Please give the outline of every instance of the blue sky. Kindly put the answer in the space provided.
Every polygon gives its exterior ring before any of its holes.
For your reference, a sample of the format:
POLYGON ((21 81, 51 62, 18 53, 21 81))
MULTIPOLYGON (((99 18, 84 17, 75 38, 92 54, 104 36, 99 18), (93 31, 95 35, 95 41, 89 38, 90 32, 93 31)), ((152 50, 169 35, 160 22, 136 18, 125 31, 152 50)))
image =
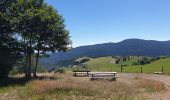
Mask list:
POLYGON ((47 3, 53 6, 57 9, 60 14, 62 14, 65 19, 66 28, 70 31, 71 40, 73 41, 73 47, 103 43, 110 42, 117 42, 121 41, 125 39, 133 38, 137 38, 149 40, 158 40, 162 41, 166 40, 170 40, 170 0, 46 0, 47 3))

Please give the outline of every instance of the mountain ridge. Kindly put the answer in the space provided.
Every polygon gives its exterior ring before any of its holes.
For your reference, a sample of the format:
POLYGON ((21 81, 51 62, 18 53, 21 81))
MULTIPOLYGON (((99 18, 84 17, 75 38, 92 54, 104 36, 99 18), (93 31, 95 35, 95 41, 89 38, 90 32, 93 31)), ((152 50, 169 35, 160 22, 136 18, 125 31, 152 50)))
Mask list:
POLYGON ((93 57, 110 56, 124 56, 128 55, 141 56, 170 56, 170 41, 162 41, 152 40, 134 39, 127 39, 120 42, 114 43, 109 42, 109 43, 98 44, 92 45, 82 46, 74 48, 69 51, 64 53, 65 52, 56 53, 52 54, 51 53, 49 58, 41 58, 40 60, 40 64, 42 64, 46 66, 49 65, 54 65, 60 62, 61 61, 69 60, 74 59, 81 57, 87 56, 89 57, 93 57))

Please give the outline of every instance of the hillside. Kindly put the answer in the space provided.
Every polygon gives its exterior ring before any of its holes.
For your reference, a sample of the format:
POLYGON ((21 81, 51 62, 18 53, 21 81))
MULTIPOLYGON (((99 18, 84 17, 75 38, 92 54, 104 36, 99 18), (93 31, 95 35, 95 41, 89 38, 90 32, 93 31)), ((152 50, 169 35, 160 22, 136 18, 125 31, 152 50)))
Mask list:
POLYGON ((49 58, 41 58, 40 61, 41 64, 47 66, 52 66, 57 64, 62 61, 62 62, 68 60, 72 60, 77 58, 86 56, 87 57, 93 57, 110 56, 115 56, 119 55, 121 56, 130 55, 147 56, 169 56, 170 54, 170 41, 158 41, 150 40, 132 39, 128 39, 117 43, 108 43, 92 45, 87 46, 83 46, 75 48, 74 48, 68 52, 64 53, 63 52, 51 54, 49 58))
MULTIPOLYGON (((129 64, 130 65, 123 68, 123 72, 133 73, 137 73, 135 72, 139 73, 141 72, 141 68, 140 70, 141 66, 143 69, 143 73, 151 73, 158 72, 162 71, 162 66, 164 69, 164 73, 166 74, 170 74, 170 58, 166 58, 162 59, 159 60, 155 61, 154 61, 149 64, 143 65, 139 65, 133 66, 129 64)), ((94 71, 113 71, 120 72, 121 69, 120 64, 116 64, 110 63, 115 60, 114 58, 110 57, 102 57, 98 58, 92 59, 86 63, 89 68, 94 71)), ((131 61, 125 62, 128 63, 132 63, 136 60, 134 59, 129 60, 131 61)))

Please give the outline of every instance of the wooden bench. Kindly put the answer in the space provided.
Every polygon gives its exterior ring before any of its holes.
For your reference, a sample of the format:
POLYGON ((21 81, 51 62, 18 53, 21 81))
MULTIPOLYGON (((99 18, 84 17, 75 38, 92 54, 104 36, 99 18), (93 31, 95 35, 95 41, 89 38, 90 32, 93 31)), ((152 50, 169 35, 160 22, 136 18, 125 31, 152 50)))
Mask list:
POLYGON ((82 70, 74 70, 73 73, 74 73, 73 76, 89 76, 90 75, 90 71, 89 70, 83 71, 85 70, 80 71, 82 70))
POLYGON ((156 72, 153 74, 165 74, 162 72, 156 72))
POLYGON ((91 80, 104 79, 116 80, 117 76, 117 74, 116 76, 117 72, 92 72, 91 75, 91 80))

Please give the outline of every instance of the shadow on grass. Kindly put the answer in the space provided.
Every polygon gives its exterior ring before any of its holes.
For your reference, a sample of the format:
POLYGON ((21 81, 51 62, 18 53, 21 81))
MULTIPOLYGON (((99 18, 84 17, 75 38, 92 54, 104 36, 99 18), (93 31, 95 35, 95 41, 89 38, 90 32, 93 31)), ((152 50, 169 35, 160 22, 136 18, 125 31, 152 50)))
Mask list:
POLYGON ((25 77, 14 78, 12 77, 0 78, 0 88, 5 87, 17 85, 22 85, 23 86, 28 82, 34 80, 56 80, 60 78, 53 77, 39 76, 35 77, 37 78, 33 78, 29 79, 25 77))
POLYGON ((6 87, 16 85, 24 85, 30 80, 24 77, 22 78, 15 78, 7 77, 5 78, 0 78, 0 89, 2 87, 6 87))

